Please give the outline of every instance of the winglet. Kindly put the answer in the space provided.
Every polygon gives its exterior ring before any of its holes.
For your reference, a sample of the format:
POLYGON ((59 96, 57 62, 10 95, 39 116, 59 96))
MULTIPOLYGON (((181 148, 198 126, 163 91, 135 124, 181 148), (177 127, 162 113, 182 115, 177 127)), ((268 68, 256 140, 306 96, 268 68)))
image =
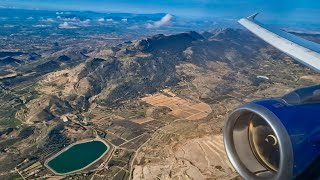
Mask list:
POLYGON ((255 18, 259 13, 254 13, 256 14, 251 15, 248 17, 246 18, 249 19, 254 20, 255 18))
POLYGON ((278 30, 268 26, 263 25, 262 23, 258 23, 253 20, 259 14, 257 13, 245 18, 241 18, 238 22, 254 34, 271 45, 275 47, 301 63, 316 71, 320 73, 320 44, 315 43, 299 37, 293 35, 284 31, 278 30))

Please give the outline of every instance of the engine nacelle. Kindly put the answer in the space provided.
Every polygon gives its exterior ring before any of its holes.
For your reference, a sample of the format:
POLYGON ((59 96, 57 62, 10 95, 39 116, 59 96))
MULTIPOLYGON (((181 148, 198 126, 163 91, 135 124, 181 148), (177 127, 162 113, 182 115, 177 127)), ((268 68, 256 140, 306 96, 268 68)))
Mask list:
POLYGON ((230 114, 225 124, 224 131, 224 142, 226 151, 229 159, 236 170, 245 179, 292 179, 302 175, 312 167, 320 154, 320 85, 298 89, 280 98, 267 99, 255 101, 239 107, 230 114))

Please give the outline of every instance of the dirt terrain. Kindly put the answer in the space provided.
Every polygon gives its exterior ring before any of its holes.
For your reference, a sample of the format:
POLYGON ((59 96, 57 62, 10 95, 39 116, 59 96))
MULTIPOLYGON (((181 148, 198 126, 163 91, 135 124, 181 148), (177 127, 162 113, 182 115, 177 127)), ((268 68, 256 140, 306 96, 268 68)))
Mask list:
MULTIPOLYGON (((172 146, 165 146, 162 150, 171 155, 171 158, 167 158, 163 163, 148 163, 145 165, 138 165, 134 166, 133 179, 139 180, 142 179, 158 179, 156 178, 165 179, 210 179, 214 177, 214 179, 231 179, 237 176, 232 166, 229 162, 226 156, 224 149, 222 137, 221 135, 216 135, 214 136, 206 136, 201 138, 197 138, 189 140, 181 144, 172 144, 172 146)), ((142 158, 138 156, 137 159, 142 158)))

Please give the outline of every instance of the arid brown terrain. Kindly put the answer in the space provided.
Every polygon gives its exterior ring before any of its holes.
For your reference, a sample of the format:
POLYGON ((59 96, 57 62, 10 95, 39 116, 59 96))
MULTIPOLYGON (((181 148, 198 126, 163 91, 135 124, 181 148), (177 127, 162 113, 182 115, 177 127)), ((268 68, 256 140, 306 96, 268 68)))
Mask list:
MULTIPOLYGON (((231 179, 239 178, 225 155, 222 139, 222 128, 228 113, 238 105, 260 98, 281 96, 298 87, 320 83, 320 76, 299 64, 244 30, 226 28, 203 33, 189 32, 171 35, 158 35, 145 39, 87 50, 61 50, 39 62, 27 64, 20 64, 9 58, 15 58, 17 54, 7 54, 2 68, 8 72, 1 75, 0 138, 0 179, 38 179, 44 177, 48 179, 136 179, 231 179), (112 147, 107 156, 89 168, 68 176, 57 176, 43 165, 46 160, 65 147, 78 140, 100 137, 112 147)), ((320 37, 301 35, 318 41, 320 37)))

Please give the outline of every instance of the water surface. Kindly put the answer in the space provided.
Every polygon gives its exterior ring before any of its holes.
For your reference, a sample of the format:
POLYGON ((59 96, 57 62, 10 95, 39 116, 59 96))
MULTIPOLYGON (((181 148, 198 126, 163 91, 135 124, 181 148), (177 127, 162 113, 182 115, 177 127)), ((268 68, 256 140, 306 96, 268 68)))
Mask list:
POLYGON ((91 163, 98 159, 108 150, 108 148, 103 142, 99 141, 89 141, 87 142, 80 143, 72 146, 51 160, 49 161, 47 165, 51 168, 58 173, 62 174, 67 173, 74 171, 79 170, 87 166, 91 163))

